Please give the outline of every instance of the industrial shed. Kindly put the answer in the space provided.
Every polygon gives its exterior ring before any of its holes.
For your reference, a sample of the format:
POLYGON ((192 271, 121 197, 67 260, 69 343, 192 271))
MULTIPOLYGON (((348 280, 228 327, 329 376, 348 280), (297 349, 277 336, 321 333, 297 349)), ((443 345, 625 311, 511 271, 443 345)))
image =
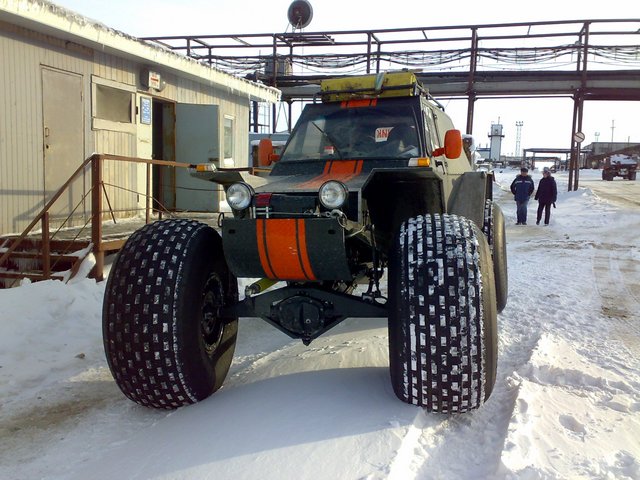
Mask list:
MULTIPOLYGON (((142 41, 46 1, 30 0, 0 0, 0 174, 0 235, 22 231, 85 160, 94 153, 191 163, 211 162, 221 167, 247 167, 250 102, 277 102, 280 96, 277 89, 235 77, 154 44, 142 41)), ((182 211, 217 211, 222 197, 216 186, 193 178, 183 168, 123 161, 104 162, 102 177, 104 194, 114 218, 138 215, 148 200, 141 194, 150 183, 154 207, 182 211)), ((52 228, 86 224, 91 214, 90 169, 86 168, 55 203, 48 218, 52 228)))

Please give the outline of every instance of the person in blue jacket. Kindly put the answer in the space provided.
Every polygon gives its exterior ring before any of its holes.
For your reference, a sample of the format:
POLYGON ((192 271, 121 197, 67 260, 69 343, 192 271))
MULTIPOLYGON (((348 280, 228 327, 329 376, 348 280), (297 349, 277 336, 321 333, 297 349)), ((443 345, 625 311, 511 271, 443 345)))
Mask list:
POLYGON ((510 188, 516 202, 517 208, 517 225, 526 225, 527 215, 527 207, 529 199, 535 188, 535 185, 532 179, 528 174, 528 169, 522 166, 521 172, 513 181, 510 188))
POLYGON ((544 221, 544 225, 549 225, 550 215, 550 208, 553 203, 554 208, 557 197, 557 186, 555 180, 551 175, 549 170, 546 166, 543 170, 543 176, 539 183, 534 199, 539 201, 537 212, 537 218, 536 225, 539 225, 542 215, 543 209, 545 214, 544 221))

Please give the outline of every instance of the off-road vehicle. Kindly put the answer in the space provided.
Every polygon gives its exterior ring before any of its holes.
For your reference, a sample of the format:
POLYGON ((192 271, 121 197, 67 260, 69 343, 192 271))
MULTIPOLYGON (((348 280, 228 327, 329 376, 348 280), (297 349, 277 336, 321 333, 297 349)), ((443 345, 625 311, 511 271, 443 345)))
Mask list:
POLYGON ((104 343, 109 366, 120 389, 134 402, 156 408, 175 408, 204 399, 220 388, 232 361, 239 317, 260 317, 292 337, 307 344, 348 317, 388 318, 390 376, 394 391, 401 400, 437 412, 464 412, 479 407, 490 395, 495 381, 497 358, 497 314, 507 304, 507 276, 504 219, 499 207, 492 202, 492 180, 487 172, 474 171, 472 161, 463 150, 460 132, 412 73, 400 72, 368 76, 332 79, 322 82, 318 101, 305 107, 279 159, 264 152, 261 169, 216 169, 196 164, 192 174, 223 185, 233 214, 223 216, 218 229, 193 220, 169 219, 149 224, 132 235, 113 264, 106 289, 103 317, 104 343), (248 279, 244 299, 239 300, 238 278, 248 279))

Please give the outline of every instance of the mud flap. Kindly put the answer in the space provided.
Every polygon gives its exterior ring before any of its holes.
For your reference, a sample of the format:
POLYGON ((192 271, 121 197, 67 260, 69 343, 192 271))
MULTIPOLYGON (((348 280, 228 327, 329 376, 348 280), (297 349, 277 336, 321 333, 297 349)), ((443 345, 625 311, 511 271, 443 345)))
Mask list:
POLYGON ((336 219, 321 218, 287 218, 285 219, 225 219, 222 224, 222 232, 224 254, 230 269, 236 277, 247 278, 269 278, 279 280, 304 281, 351 280, 345 247, 344 231, 336 219))
POLYGON ((478 227, 482 230, 484 223, 484 207, 486 198, 491 198, 492 192, 492 188, 491 177, 483 172, 464 172, 454 183, 447 207, 447 212, 465 217, 475 222, 478 227))

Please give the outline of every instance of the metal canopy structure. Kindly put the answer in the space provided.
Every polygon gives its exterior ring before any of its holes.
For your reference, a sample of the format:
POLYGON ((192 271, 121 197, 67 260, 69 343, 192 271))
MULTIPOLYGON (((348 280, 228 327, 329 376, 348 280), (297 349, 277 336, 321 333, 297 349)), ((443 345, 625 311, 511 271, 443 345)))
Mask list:
POLYGON ((565 155, 565 162, 559 161, 560 165, 566 166, 567 160, 572 152, 572 149, 560 148, 529 148, 523 150, 523 160, 525 165, 528 165, 530 161, 532 165, 537 161, 547 161, 553 158, 560 158, 555 155, 551 154, 556 154, 565 155), (536 154, 546 154, 542 157, 536 157, 536 154), (532 157, 528 157, 528 153, 532 153, 532 157))
MULTIPOLYGON (((291 106, 294 101, 311 101, 318 92, 321 80, 329 76, 356 75, 403 69, 413 70, 435 97, 467 98, 466 133, 472 134, 475 100, 491 98, 569 97, 574 99, 570 169, 569 189, 576 189, 579 145, 575 133, 581 131, 585 100, 640 101, 640 19, 595 19, 584 20, 343 31, 313 32, 296 31, 284 33, 149 37, 143 39, 184 54, 225 71, 280 88, 283 101, 289 105, 289 129, 291 125, 291 106)), ((253 131, 259 132, 258 108, 255 104, 252 122, 253 131)), ((275 129, 276 109, 274 105, 272 112, 272 125, 275 129)))

